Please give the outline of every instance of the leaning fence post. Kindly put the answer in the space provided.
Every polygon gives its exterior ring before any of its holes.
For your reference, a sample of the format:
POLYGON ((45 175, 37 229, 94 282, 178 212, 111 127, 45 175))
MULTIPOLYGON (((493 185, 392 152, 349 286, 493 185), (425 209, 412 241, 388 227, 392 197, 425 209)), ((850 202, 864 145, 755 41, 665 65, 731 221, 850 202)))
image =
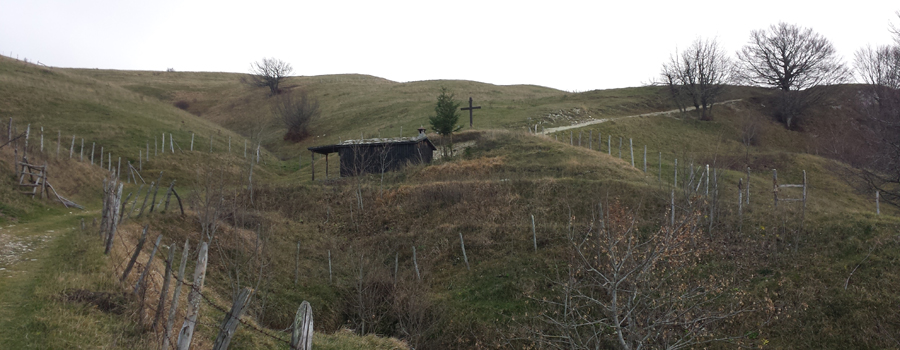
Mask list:
POLYGON ((290 344, 291 350, 312 350, 313 326, 313 316, 311 306, 307 301, 303 301, 297 311, 291 328, 292 328, 291 342, 290 344))
POLYGON ((246 307, 253 290, 248 287, 244 287, 233 303, 232 307, 227 314, 220 327, 220 331, 213 346, 213 350, 226 350, 237 327, 240 323, 240 319, 246 307))
POLYGON ((470 270, 469 262, 468 261, 464 243, 463 236, 461 232, 459 232, 461 247, 464 259, 465 265, 466 263, 467 270, 470 270))
POLYGON ((145 242, 146 237, 148 233, 148 229, 149 225, 145 225, 141 236, 139 239, 134 252, 126 267, 120 280, 120 281, 124 281, 126 279, 134 265, 143 246, 145 242))
POLYGON ((177 350, 188 350, 192 339, 194 330, 199 314, 201 294, 205 278, 207 263, 208 244, 202 241, 194 273, 194 278, 191 292, 188 297, 188 311, 179 334, 176 347, 177 350))
POLYGON ((191 136, 190 151, 193 151, 194 139, 195 135, 192 131, 191 136))
POLYGON ((70 149, 69 159, 71 159, 73 157, 75 141, 76 138, 74 134, 73 135, 71 144, 70 149))
POLYGON ((142 283, 144 279, 151 269, 153 265, 151 265, 162 238, 162 234, 160 234, 157 239, 155 243, 154 247, 151 252, 147 263, 144 267, 143 271, 135 285, 133 291, 134 294, 136 294, 140 291, 142 283))

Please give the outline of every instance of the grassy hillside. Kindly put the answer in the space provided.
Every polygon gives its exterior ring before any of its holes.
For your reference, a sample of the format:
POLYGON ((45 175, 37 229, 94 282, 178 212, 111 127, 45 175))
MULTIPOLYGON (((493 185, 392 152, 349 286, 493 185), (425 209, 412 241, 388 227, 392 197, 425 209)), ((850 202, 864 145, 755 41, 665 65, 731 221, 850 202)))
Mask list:
MULTIPOLYGON (((15 269, 41 272, 37 280, 14 274, 15 286, 31 286, 36 303, 14 309, 4 324, 27 319, 27 334, 52 334, 60 341, 42 343, 17 340, 13 345, 59 348, 84 339, 63 321, 49 320, 52 314, 87 323, 95 348, 116 340, 153 344, 154 334, 137 326, 134 313, 109 313, 58 299, 69 288, 117 294, 127 287, 108 279, 133 248, 141 225, 147 224, 169 244, 199 243, 202 213, 219 213, 207 284, 218 305, 227 305, 236 288, 250 285, 257 290, 249 311, 251 322, 272 332, 286 328, 302 299, 313 304, 319 348, 522 348, 535 345, 545 330, 546 301, 558 299, 560 283, 573 261, 573 237, 590 236, 604 219, 598 208, 621 208, 635 217, 635 225, 645 234, 664 229, 674 189, 677 216, 695 216, 703 254, 681 279, 717 290, 716 307, 738 307, 743 313, 707 329, 715 336, 734 336, 730 343, 712 343, 711 347, 811 348, 896 347, 900 275, 896 275, 898 210, 882 205, 882 216, 875 216, 872 194, 858 191, 845 180, 853 174, 845 153, 827 139, 859 122, 847 90, 818 108, 799 131, 788 131, 770 119, 764 89, 729 88, 724 99, 736 101, 714 107, 714 121, 702 122, 681 113, 619 119, 547 135, 526 133, 529 126, 564 126, 583 121, 675 109, 661 87, 643 87, 572 94, 535 86, 503 86, 463 81, 394 82, 364 75, 293 77, 283 86, 286 93, 303 88, 320 100, 324 113, 312 126, 314 137, 294 145, 280 139, 285 129, 273 121, 266 89, 243 85, 240 74, 46 69, 7 59, 0 63, 1 118, 13 117, 16 124, 50 125, 84 135, 130 157, 157 134, 171 131, 183 149, 193 130, 206 148, 212 134, 214 153, 207 150, 154 156, 144 173, 164 171, 182 187, 188 214, 185 218, 170 212, 129 219, 112 259, 99 255, 92 235, 66 229, 50 246, 54 253, 79 241, 74 252, 42 255, 37 263, 15 265, 15 269), (407 134, 426 123, 440 86, 450 87, 461 101, 471 95, 482 108, 475 113, 475 128, 454 136, 454 142, 468 146, 454 157, 385 174, 311 181, 306 147, 350 138, 407 134), (800 183, 804 169, 810 186, 806 211, 796 202, 784 202, 776 212, 772 199, 772 170, 777 168, 780 183, 800 183), (274 154, 253 165, 253 185, 248 187, 250 162, 242 155, 244 141, 274 154), (737 211, 737 180, 746 185, 749 165, 752 203, 737 211), (690 164, 698 175, 709 164, 718 178, 710 182, 711 196, 705 194, 705 183, 690 179, 690 164), (65 261, 84 261, 86 267, 54 267, 65 261), (643 172, 643 146, 647 146, 647 172, 643 172), (673 189, 676 157, 680 182, 673 189), (631 164, 630 139, 635 147, 635 168, 631 164), (227 136, 232 136, 233 152, 227 153, 227 136), (298 172, 296 156, 304 155, 298 172)), ((15 196, 8 148, 0 152, 7 159, 2 214, 25 224, 60 217, 58 227, 73 227, 77 221, 53 204, 15 196)), ((57 181, 91 208, 96 208, 103 169, 49 154, 39 156, 66 171, 57 181)), ((241 327, 234 345, 245 348, 286 348, 282 343, 241 327)), ((221 312, 207 306, 199 344, 211 344, 221 312)), ((834 139, 843 147, 865 149, 846 138, 834 139)), ((782 197, 801 196, 798 189, 783 189, 782 197)), ((154 275, 158 278, 164 253, 158 253, 154 275)), ((33 236, 44 227, 24 230, 16 236, 33 236)), ((15 333, 0 333, 0 341, 15 338, 15 333)), ((0 295, 12 295, 13 290, 0 285, 0 295)), ((134 301, 123 300, 124 307, 136 308, 134 301)))

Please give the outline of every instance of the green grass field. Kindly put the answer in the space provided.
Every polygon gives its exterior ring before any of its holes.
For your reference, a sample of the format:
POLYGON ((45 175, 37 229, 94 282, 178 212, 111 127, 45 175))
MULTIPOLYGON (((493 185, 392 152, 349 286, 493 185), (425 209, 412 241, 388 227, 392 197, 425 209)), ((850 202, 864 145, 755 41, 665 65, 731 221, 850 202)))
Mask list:
MULTIPOLYGON (((703 172, 708 163, 719 178, 710 185, 718 203, 712 220, 706 211, 698 220, 711 248, 691 273, 691 278, 714 280, 731 292, 723 304, 740 304, 747 312, 710 330, 718 335, 737 336, 735 343, 712 343, 712 348, 896 348, 898 324, 897 228, 897 209, 883 204, 877 217, 872 196, 849 183, 854 173, 831 139, 854 117, 838 98, 815 110, 802 131, 787 131, 768 117, 764 90, 730 87, 722 99, 739 100, 714 107, 714 121, 698 121, 689 113, 627 118, 634 115, 675 109, 662 87, 647 87, 571 93, 535 86, 502 86, 466 81, 428 81, 400 83, 365 75, 291 77, 282 89, 304 89, 320 100, 323 115, 311 125, 313 136, 295 145, 282 140, 285 129, 272 116, 267 90, 242 84, 242 75, 226 73, 153 72, 44 68, 0 57, 0 121, 13 120, 17 133, 31 123, 30 161, 49 163, 52 183, 64 195, 88 207, 87 211, 65 210, 57 203, 18 195, 11 147, 0 148, 0 209, 3 240, 30 247, 0 265, 0 348, 155 348, 158 335, 138 325, 135 301, 122 293, 129 288, 115 279, 145 223, 169 245, 200 241, 200 217, 211 208, 220 213, 206 287, 219 305, 228 305, 237 287, 250 286, 257 290, 249 312, 253 323, 283 337, 300 301, 311 301, 316 319, 316 348, 523 348, 532 345, 542 297, 554 297, 552 285, 566 265, 571 234, 589 232, 598 221, 597 206, 618 203, 634 212, 644 233, 660 229, 669 203, 678 158, 677 206, 706 209, 711 197, 690 195, 687 184, 705 194, 705 182, 689 181, 689 164, 703 172), (461 102, 471 96, 482 109, 475 111, 475 124, 454 136, 454 143, 469 145, 456 156, 390 173, 322 180, 324 159, 316 158, 317 181, 312 181, 308 147, 361 137, 410 135, 426 124, 441 85, 450 88, 461 102), (80 231, 81 217, 89 224, 99 213, 101 185, 107 171, 79 159, 81 137, 134 164, 150 142, 151 160, 141 159, 145 181, 175 182, 185 201, 185 218, 170 210, 127 220, 111 258, 102 255, 95 227, 80 231), (809 185, 807 209, 802 214, 798 202, 785 203, 775 212, 772 199, 772 170, 777 168, 780 183, 800 183, 805 169, 809 185), (546 128, 605 118, 611 121, 546 135, 526 132, 535 125, 546 128), (750 166, 751 203, 738 215, 737 184, 750 166), (71 296, 78 290, 113 297, 113 311, 71 296), (178 143, 175 153, 155 153, 153 141, 164 132, 178 143), (67 159, 73 133, 78 139, 74 159, 67 159), (44 126, 44 151, 34 140, 44 126), (744 142, 749 124, 754 126, 752 141, 744 142), (643 172, 643 146, 647 146, 647 173, 643 172), (461 253, 459 235, 465 236, 466 258, 461 253), (261 161, 254 161, 256 144, 261 145, 261 161), (630 139, 634 145, 635 168, 631 164, 630 139)), ((283 343, 239 326, 232 348, 287 348, 283 343)), ((204 306, 196 346, 210 347, 223 313, 204 306)), ((125 192, 142 199, 147 187, 127 183, 125 192)), ((159 252, 154 263, 157 277, 166 253, 159 252)), ((785 189, 782 197, 799 196, 798 189, 785 189)))

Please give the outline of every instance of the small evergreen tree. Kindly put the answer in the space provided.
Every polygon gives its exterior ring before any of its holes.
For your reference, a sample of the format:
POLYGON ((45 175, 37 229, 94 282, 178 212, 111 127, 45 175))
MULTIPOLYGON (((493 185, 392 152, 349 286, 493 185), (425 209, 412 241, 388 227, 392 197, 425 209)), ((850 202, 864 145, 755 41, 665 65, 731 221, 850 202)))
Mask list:
POLYGON ((450 138, 450 144, 452 147, 452 133, 459 130, 463 127, 457 124, 459 117, 459 109, 460 103, 454 100, 454 95, 445 87, 441 87, 441 91, 436 103, 434 116, 429 117, 430 124, 433 130, 441 136, 441 143, 443 148, 443 138, 449 136, 450 138))

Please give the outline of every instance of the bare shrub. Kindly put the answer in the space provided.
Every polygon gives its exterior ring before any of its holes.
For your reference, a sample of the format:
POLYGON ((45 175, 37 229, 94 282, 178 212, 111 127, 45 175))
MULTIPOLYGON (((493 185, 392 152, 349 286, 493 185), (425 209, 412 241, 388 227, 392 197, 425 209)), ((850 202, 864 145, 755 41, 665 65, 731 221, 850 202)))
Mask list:
POLYGON ((535 341, 544 347, 562 349, 582 349, 615 348, 626 349, 659 348, 674 349, 695 347, 719 339, 714 332, 716 323, 737 314, 717 299, 726 293, 724 283, 713 277, 698 277, 695 270, 702 258, 709 250, 708 241, 701 237, 700 224, 702 214, 699 208, 690 208, 671 225, 667 224, 647 232, 640 232, 633 214, 617 203, 613 203, 605 213, 599 209, 599 220, 588 226, 586 232, 579 232, 572 228, 568 235, 570 246, 567 271, 561 271, 563 275, 554 282, 554 298, 536 299, 545 308, 538 318, 545 327, 537 327, 535 341))
POLYGON ((309 123, 320 115, 320 109, 318 100, 309 96, 306 91, 298 91, 296 98, 293 93, 282 95, 275 103, 273 107, 273 112, 276 116, 288 129, 284 137, 284 141, 298 142, 309 136, 309 123))

